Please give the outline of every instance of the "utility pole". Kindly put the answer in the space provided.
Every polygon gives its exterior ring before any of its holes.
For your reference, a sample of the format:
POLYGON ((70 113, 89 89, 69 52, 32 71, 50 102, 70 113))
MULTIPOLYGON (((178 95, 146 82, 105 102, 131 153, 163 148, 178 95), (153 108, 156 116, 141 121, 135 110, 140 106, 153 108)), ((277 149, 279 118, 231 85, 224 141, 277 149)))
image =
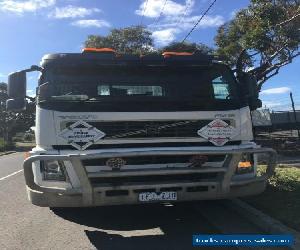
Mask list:
POLYGON ((298 139, 300 139, 300 134, 297 118, 297 116, 294 103, 292 92, 290 92, 290 97, 292 105, 293 112, 294 114, 294 118, 297 131, 298 139))

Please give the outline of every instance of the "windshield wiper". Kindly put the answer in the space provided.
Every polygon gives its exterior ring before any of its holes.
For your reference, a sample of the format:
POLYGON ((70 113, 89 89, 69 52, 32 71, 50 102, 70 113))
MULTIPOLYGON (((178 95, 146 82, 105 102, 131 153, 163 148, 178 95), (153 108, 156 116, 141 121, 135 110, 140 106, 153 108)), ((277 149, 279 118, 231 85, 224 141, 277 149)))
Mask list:
POLYGON ((74 101, 72 100, 77 101, 84 101, 89 100, 89 97, 86 95, 73 95, 69 93, 68 94, 56 96, 51 96, 51 99, 58 100, 67 100, 74 101))

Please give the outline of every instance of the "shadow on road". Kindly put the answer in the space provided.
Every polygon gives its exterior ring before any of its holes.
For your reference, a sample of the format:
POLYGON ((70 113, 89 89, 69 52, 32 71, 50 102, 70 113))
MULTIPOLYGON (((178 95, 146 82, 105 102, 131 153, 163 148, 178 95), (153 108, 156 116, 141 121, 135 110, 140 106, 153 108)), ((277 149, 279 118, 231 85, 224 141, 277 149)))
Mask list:
MULTIPOLYGON (((94 227, 96 230, 84 230, 91 243, 98 249, 108 250, 109 249, 135 250, 160 249, 193 249, 192 244, 192 234, 205 234, 218 233, 215 228, 194 209, 195 203, 183 203, 169 206, 156 204, 133 206, 117 206, 90 208, 62 209, 52 209, 55 214, 67 220, 90 227, 94 227)), ((197 206, 202 206, 198 201, 197 206)))

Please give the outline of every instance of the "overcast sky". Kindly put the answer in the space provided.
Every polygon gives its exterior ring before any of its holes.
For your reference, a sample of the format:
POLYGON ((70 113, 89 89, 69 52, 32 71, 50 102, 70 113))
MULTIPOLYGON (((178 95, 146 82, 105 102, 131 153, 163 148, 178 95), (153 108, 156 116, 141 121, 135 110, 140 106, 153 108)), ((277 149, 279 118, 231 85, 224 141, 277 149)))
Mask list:
MULTIPOLYGON (((153 33, 153 38, 157 47, 165 45, 173 41, 181 41, 203 12, 213 0, 168 0, 165 4, 165 0, 87 0, 83 1, 71 0, 27 0, 23 1, 7 0, 0 0, 0 81, 6 82, 8 73, 25 68, 33 64, 38 64, 43 54, 62 52, 80 52, 83 44, 88 35, 93 34, 106 35, 111 28, 119 28, 144 23, 153 33)), ((299 71, 300 67, 299 57, 295 62, 281 70, 279 74, 266 83, 261 94, 264 105, 276 110, 288 109, 290 105, 289 96, 290 91, 294 92, 295 102, 300 110, 300 93, 299 89, 300 83, 299 71)), ((249 2, 248 0, 218 0, 207 16, 203 20, 189 38, 190 42, 200 42, 211 46, 215 46, 213 39, 216 33, 218 26, 231 19, 238 10, 247 6, 249 2)), ((28 79, 28 94, 32 94, 36 86, 36 74, 31 74, 28 79)))

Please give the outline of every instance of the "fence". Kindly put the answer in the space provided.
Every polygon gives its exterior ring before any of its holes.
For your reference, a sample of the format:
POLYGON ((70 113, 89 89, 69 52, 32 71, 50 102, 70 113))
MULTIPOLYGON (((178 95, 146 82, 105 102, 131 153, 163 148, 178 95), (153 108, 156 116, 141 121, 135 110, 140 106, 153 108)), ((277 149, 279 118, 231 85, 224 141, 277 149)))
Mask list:
POLYGON ((295 114, 294 113, 293 111, 273 111, 271 112, 267 109, 263 109, 261 110, 257 110, 252 112, 252 116, 253 124, 254 127, 270 127, 274 129, 297 129, 297 128, 300 123, 300 110, 296 110, 295 114), (296 113, 296 121, 295 119, 295 115, 296 113))

